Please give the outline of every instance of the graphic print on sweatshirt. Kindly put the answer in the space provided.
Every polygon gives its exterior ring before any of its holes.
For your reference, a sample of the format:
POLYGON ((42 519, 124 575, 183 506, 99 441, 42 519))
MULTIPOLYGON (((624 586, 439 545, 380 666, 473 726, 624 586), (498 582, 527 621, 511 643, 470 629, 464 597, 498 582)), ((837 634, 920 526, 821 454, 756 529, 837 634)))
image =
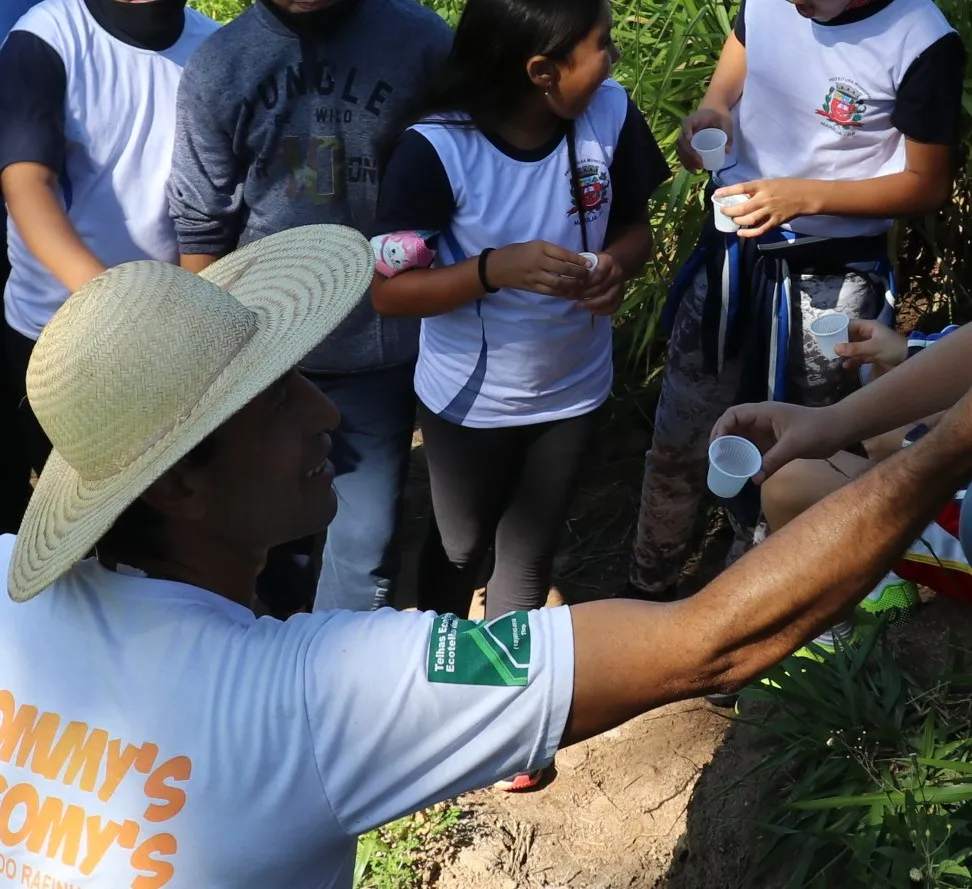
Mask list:
MULTIPOLYGON (((290 132, 279 139, 279 159, 285 163, 290 177, 285 194, 292 199, 304 196, 317 206, 347 200, 347 185, 360 183, 378 186, 378 163, 373 146, 364 148, 358 144, 349 158, 343 128, 371 128, 382 116, 396 87, 382 78, 362 76, 357 67, 352 66, 342 73, 329 60, 302 61, 270 74, 258 84, 246 103, 253 112, 269 115, 276 130, 281 133, 293 130, 293 102, 307 97, 312 104, 317 97, 321 100, 312 111, 312 129, 334 130, 326 135, 298 135, 290 132)), ((268 175, 268 167, 275 161, 274 154, 265 154, 256 158, 257 175, 268 175)))

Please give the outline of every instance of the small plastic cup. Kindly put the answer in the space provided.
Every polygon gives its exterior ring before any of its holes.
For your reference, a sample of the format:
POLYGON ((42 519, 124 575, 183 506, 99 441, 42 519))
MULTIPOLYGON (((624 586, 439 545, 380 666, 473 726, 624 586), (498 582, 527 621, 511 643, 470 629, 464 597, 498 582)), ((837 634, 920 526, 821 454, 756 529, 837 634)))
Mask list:
POLYGON ((588 269, 588 273, 592 273, 597 268, 599 260, 596 254, 588 252, 583 252, 578 255, 589 261, 590 265, 588 269))
POLYGON ((758 448, 745 438, 734 436, 723 436, 714 440, 709 447, 709 469, 707 483, 710 491, 718 497, 726 499, 736 496, 748 481, 762 469, 762 457, 758 448))
POLYGON ((728 139, 727 135, 723 130, 716 128, 707 128, 699 131, 694 135, 691 141, 691 146, 702 160, 703 168, 708 171, 715 172, 723 169, 726 165, 726 147, 728 139))
POLYGON ((726 197, 717 198, 713 195, 712 200, 714 212, 714 220, 716 229, 722 232, 730 233, 738 231, 741 227, 734 219, 726 215, 722 212, 723 208, 731 207, 740 204, 744 203, 750 199, 750 195, 734 195, 726 197))
POLYGON ((837 344, 849 342, 849 317, 841 312, 833 312, 820 316, 811 323, 809 328, 817 343, 818 347, 825 358, 835 361, 838 357, 834 349, 837 344))

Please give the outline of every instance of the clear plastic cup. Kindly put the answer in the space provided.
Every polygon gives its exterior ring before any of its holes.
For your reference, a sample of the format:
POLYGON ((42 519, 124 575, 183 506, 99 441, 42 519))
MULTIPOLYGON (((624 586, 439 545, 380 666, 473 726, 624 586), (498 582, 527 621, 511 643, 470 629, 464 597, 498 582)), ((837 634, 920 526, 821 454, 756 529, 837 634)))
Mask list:
POLYGON ((810 332, 814 337, 821 352, 827 359, 834 360, 838 358, 834 348, 837 344, 849 342, 849 316, 839 312, 833 312, 820 316, 810 324, 810 332))
POLYGON ((736 496, 748 481, 762 469, 762 457, 758 448, 745 438, 734 436, 723 436, 714 440, 709 447, 709 469, 707 483, 710 491, 718 497, 726 499, 736 496))
POLYGON ((715 172, 722 169, 726 166, 726 147, 728 140, 727 134, 723 130, 716 128, 707 128, 699 131, 694 135, 691 141, 691 146, 701 159, 704 169, 711 172, 715 172))
POLYGON ((750 195, 733 195, 728 197, 716 198, 714 195, 712 199, 714 214, 714 220, 716 229, 722 232, 730 233, 738 231, 741 227, 734 219, 724 214, 721 209, 744 203, 750 199, 750 195))
POLYGON ((596 254, 588 252, 583 252, 578 255, 589 261, 590 265, 588 269, 588 273, 592 273, 597 268, 599 261, 596 254))

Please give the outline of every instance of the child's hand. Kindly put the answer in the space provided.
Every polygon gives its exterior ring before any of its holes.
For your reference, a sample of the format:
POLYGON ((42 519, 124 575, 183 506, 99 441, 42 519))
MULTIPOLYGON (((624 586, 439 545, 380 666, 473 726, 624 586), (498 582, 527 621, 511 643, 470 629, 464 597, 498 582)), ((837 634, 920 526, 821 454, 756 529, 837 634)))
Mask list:
POLYGON ((887 372, 905 361, 908 355, 908 340, 883 323, 871 320, 851 320, 849 328, 851 342, 835 345, 835 352, 844 359, 843 366, 851 370, 856 369, 865 364, 872 364, 879 373, 887 372))
POLYGON ((797 217, 816 214, 812 180, 780 178, 769 180, 761 180, 720 188, 713 195, 720 198, 735 195, 750 195, 750 201, 724 208, 722 213, 732 218, 743 227, 737 233, 740 238, 754 238, 797 217))
POLYGON ((619 309, 623 301, 624 293, 624 272, 611 254, 603 252, 598 254, 598 265, 589 276, 577 295, 580 304, 594 315, 611 315, 619 309))
POLYGON ((486 259, 486 277, 491 287, 515 289, 553 296, 575 298, 579 287, 587 283, 589 274, 586 260, 577 254, 551 243, 537 240, 525 243, 513 244, 493 250, 486 259))
POLYGON ((708 128, 715 128, 723 130, 727 135, 728 139, 726 147, 727 154, 731 151, 733 140, 733 126, 730 114, 712 109, 700 109, 683 120, 681 127, 681 134, 677 144, 677 152, 680 160, 685 168, 692 172, 698 172, 702 167, 702 160, 690 144, 694 135, 701 130, 708 128))
POLYGON ((729 409, 717 422, 712 431, 710 440, 726 435, 733 435, 745 438, 757 446, 763 454, 762 470, 752 479, 757 486, 778 470, 795 459, 826 459, 845 446, 845 431, 828 416, 832 408, 814 408, 779 402, 765 402, 757 404, 742 404, 729 409))

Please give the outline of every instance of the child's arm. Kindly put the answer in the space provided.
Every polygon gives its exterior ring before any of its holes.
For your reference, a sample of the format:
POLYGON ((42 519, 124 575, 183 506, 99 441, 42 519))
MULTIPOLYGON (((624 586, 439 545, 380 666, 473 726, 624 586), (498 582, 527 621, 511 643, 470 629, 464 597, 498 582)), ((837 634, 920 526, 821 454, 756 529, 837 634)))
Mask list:
POLYGON ((0 129, 0 185, 11 217, 26 245, 40 263, 70 291, 74 292, 106 268, 77 234, 63 206, 57 172, 63 168, 66 144, 64 134, 64 100, 66 88, 66 74, 61 57, 45 42, 29 32, 15 31, 9 37, 0 52, 0 115, 4 125, 0 129))
MULTIPOLYGON (((372 285, 372 301, 377 312, 386 315, 417 317, 428 317, 443 314, 486 295, 487 291, 479 273, 479 256, 444 268, 413 268, 391 277, 377 275, 372 285)), ((575 299, 580 284, 587 279, 587 267, 584 259, 568 250, 547 242, 535 241, 510 245, 491 251, 483 264, 484 277, 491 289, 510 288, 575 299)))
POLYGON ((54 171, 38 163, 21 162, 7 166, 0 177, 0 184, 10 214, 25 244, 38 261, 72 294, 105 270, 105 266, 81 239, 62 206, 60 198, 60 188, 54 171))
POLYGON ((972 363, 967 359, 972 343, 972 325, 964 325, 940 340, 933 349, 927 349, 834 405, 812 408, 777 402, 742 405, 730 409, 716 424, 712 436, 732 434, 748 438, 758 444, 764 452, 763 469, 757 482, 797 458, 826 458, 856 441, 863 441, 952 407, 972 388, 972 363))
POLYGON ((650 225, 642 221, 618 227, 612 234, 609 242, 598 256, 598 264, 579 296, 582 306, 595 315, 611 315, 622 306, 626 282, 637 275, 651 257, 653 249, 653 237, 650 225))
MULTIPOLYGON (((745 47, 734 30, 729 36, 724 45, 723 51, 705 96, 698 110, 683 121, 680 137, 677 144, 677 152, 684 166, 694 173, 703 167, 701 160, 690 144, 693 136, 700 130, 708 128, 718 128, 727 133, 728 139, 726 149, 727 153, 732 149, 733 128, 730 110, 740 100, 747 71, 745 47)), ((741 25, 737 23, 737 31, 741 25)))
POLYGON ((932 44, 911 64, 899 84, 889 125, 904 137, 906 158, 904 172, 863 180, 782 179, 744 183, 720 190, 717 195, 749 194, 753 199, 725 211, 746 227, 738 233, 742 237, 758 237, 769 229, 801 216, 826 215, 884 219, 926 214, 936 210, 949 200, 954 169, 955 147, 958 143, 966 52, 961 40, 954 31, 932 44))
POLYGON ((481 276, 479 254, 449 266, 430 269, 439 233, 449 228, 456 207, 452 184, 434 147, 421 133, 409 130, 400 138, 383 171, 375 224, 376 237, 372 238, 378 272, 372 286, 372 301, 377 312, 390 316, 427 317, 442 314, 485 296, 489 289, 514 288, 549 295, 576 298, 580 283, 588 278, 587 262, 577 254, 556 245, 540 241, 507 245, 482 245, 494 248, 484 261, 481 276))
POLYGON ((922 215, 936 211, 947 202, 950 195, 954 168, 954 151, 950 146, 922 144, 909 139, 906 143, 906 171, 866 180, 816 180, 787 178, 749 182, 716 190, 716 196, 747 194, 752 197, 749 201, 723 210, 744 227, 738 233, 740 237, 758 237, 770 229, 802 216, 825 215, 885 219, 922 215))
POLYGON ((206 55, 203 50, 186 66, 179 84, 172 168, 167 187, 169 209, 179 244, 181 267, 197 273, 236 248, 245 211, 239 159, 225 118, 235 116, 237 110, 227 105, 222 91, 224 86, 206 65, 206 55))
POLYGON ((618 138, 610 168, 611 194, 608 209, 610 216, 605 245, 598 257, 598 265, 581 294, 582 305, 594 314, 603 315, 613 314, 622 304, 626 282, 637 275, 651 258, 653 251, 652 230, 645 217, 648 202, 658 187, 670 177, 671 171, 642 113, 629 97, 625 120, 618 138))

